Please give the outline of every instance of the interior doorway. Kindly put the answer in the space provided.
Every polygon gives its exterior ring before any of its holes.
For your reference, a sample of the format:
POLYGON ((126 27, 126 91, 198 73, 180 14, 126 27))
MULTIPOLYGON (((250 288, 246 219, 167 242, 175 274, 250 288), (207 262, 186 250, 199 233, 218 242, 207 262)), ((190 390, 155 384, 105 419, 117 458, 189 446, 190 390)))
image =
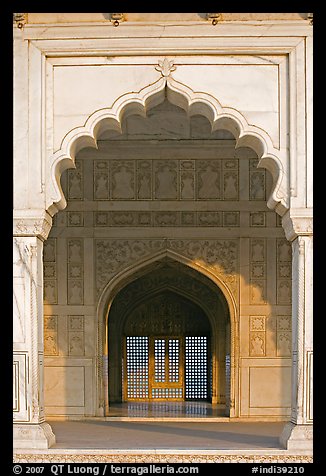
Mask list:
MULTIPOLYGON (((209 285, 206 278, 200 276, 200 273, 172 262, 166 261, 153 270, 132 281, 118 292, 112 303, 108 317, 108 399, 109 407, 119 404, 132 406, 147 405, 177 404, 184 406, 195 404, 213 404, 225 415, 229 414, 230 391, 231 349, 230 319, 222 294, 214 284, 209 285)), ((171 405, 167 408, 171 411, 171 405)))

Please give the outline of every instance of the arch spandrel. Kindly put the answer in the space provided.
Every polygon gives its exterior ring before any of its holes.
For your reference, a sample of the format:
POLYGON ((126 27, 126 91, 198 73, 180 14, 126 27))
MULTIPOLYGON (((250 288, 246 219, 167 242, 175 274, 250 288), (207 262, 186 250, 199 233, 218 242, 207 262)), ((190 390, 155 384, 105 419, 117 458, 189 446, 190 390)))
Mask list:
POLYGON ((50 201, 47 205, 47 209, 51 215, 66 207, 66 201, 60 183, 60 178, 63 171, 68 168, 74 168, 76 155, 82 148, 89 147, 97 148, 97 140, 105 130, 113 130, 122 133, 122 122, 125 117, 136 114, 146 117, 148 111, 163 102, 167 98, 173 104, 185 110, 189 116, 200 114, 208 119, 213 131, 220 129, 228 130, 236 138, 236 148, 243 147, 248 147, 254 150, 259 159, 258 167, 266 168, 273 176, 273 189, 266 204, 282 216, 288 209, 288 201, 286 183, 286 174, 287 164, 284 152, 274 147, 271 139, 267 132, 256 126, 250 125, 242 114, 234 108, 224 107, 211 95, 204 92, 196 92, 184 84, 174 80, 171 76, 163 76, 155 82, 146 86, 137 92, 129 92, 119 97, 110 108, 104 108, 96 111, 90 115, 83 126, 75 128, 66 134, 62 142, 60 149, 52 156, 50 165, 51 171, 51 181, 49 193, 50 201))

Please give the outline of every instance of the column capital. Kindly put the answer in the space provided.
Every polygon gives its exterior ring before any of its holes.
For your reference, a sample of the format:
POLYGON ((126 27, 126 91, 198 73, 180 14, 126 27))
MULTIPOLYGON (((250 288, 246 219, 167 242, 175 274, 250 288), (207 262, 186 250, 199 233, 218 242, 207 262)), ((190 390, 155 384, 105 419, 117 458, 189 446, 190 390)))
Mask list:
POLYGON ((13 217, 13 236, 35 236, 39 238, 44 242, 47 238, 52 226, 52 217, 44 210, 25 209, 27 210, 14 210, 13 217))
POLYGON ((291 241, 295 240, 299 236, 313 236, 313 208, 291 208, 282 216, 282 225, 284 229, 287 240, 291 241))

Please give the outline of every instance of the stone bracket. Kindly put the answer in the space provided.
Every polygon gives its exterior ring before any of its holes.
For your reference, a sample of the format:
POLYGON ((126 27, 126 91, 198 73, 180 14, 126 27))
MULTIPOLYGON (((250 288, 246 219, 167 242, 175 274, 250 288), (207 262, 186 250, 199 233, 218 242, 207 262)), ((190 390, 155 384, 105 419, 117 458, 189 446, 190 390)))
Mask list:
POLYGON ((288 241, 293 241, 299 236, 313 236, 313 212, 312 208, 304 208, 300 209, 290 208, 284 215, 282 218, 282 225, 284 229, 286 237, 288 241))
POLYGON ((35 236, 39 238, 44 242, 47 238, 52 226, 52 217, 44 210, 14 210, 13 227, 13 236, 35 236))

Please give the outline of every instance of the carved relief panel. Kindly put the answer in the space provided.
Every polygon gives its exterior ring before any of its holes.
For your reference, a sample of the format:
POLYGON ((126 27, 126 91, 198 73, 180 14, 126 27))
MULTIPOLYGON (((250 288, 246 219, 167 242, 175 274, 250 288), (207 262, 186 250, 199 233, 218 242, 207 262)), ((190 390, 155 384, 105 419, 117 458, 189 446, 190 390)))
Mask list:
POLYGON ((125 267, 157 252, 169 249, 200 263, 205 265, 218 275, 223 278, 237 298, 238 282, 239 278, 238 269, 238 240, 136 240, 105 240, 96 240, 95 249, 96 257, 96 283, 98 294, 112 277, 119 271, 125 267))
POLYGON ((111 197, 113 199, 122 200, 131 199, 135 199, 135 161, 131 160, 121 160, 117 161, 111 161, 111 180, 110 184, 112 192, 111 197))
POLYGON ((85 352, 84 349, 84 316, 76 315, 68 316, 68 354, 71 356, 83 356, 85 352))
POLYGON ((250 242, 251 253, 250 254, 250 302, 253 304, 266 304, 266 239, 251 239, 250 242))
POLYGON ((119 159, 115 158, 109 159, 99 159, 93 158, 93 177, 87 175, 84 179, 83 160, 76 160, 77 168, 68 175, 68 198, 81 201, 83 193, 84 180, 92 182, 94 200, 189 200, 228 200, 233 201, 239 199, 239 159, 212 159, 206 160, 190 158, 186 159, 119 159))
POLYGON ((44 284, 43 282, 44 290, 44 300, 46 304, 57 304, 57 277, 56 254, 56 238, 48 238, 44 245, 43 253, 44 271, 44 284))
POLYGON ((58 343, 58 316, 54 315, 46 316, 45 314, 44 319, 44 354, 51 356, 59 354, 58 343))
POLYGON ((285 315, 277 316, 277 356, 284 357, 290 357, 291 355, 292 344, 291 329, 291 316, 285 315))
POLYGON ((67 258, 68 274, 67 272, 68 280, 68 293, 67 300, 68 304, 77 305, 83 304, 83 282, 84 278, 83 263, 83 239, 69 239, 67 242, 67 258))
POLYGON ((178 199, 178 166, 177 161, 171 160, 158 160, 154 162, 154 174, 155 194, 155 198, 161 200, 165 200, 178 199))
POLYGON ((257 169, 258 159, 250 159, 249 164, 249 196, 250 200, 266 200, 266 174, 264 169, 257 169))
POLYGON ((105 200, 109 199, 109 160, 94 160, 94 199, 99 200, 105 200))
POLYGON ((83 200, 83 194, 84 196, 83 188, 84 190, 83 184, 84 180, 83 175, 83 161, 76 160, 75 164, 76 168, 68 170, 68 198, 72 200, 83 200))
POLYGON ((249 333, 249 355, 253 357, 262 357, 266 355, 266 323, 265 325, 266 317, 264 316, 250 316, 249 333))
POLYGON ((292 252, 290 243, 285 239, 278 239, 277 242, 277 303, 280 304, 291 305, 291 295, 292 281, 291 277, 292 271, 291 263, 292 259, 292 252))

